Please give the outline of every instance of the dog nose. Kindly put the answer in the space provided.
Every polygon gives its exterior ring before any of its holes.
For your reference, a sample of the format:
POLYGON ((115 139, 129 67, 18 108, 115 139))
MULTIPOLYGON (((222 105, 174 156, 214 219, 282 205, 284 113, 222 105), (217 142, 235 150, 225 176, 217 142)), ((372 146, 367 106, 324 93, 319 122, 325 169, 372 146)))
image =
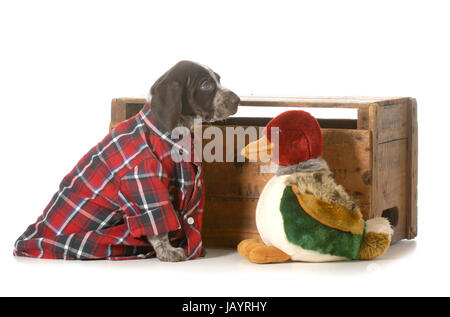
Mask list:
POLYGON ((234 105, 238 105, 240 101, 240 98, 234 93, 232 93, 231 99, 231 103, 234 105))

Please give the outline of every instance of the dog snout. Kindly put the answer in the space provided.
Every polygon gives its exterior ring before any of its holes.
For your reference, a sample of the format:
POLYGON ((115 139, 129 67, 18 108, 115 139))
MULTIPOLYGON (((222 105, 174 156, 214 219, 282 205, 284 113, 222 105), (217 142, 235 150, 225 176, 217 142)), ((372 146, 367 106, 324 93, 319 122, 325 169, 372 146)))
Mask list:
POLYGON ((240 100, 239 96, 234 93, 230 91, 230 98, 229 96, 230 104, 230 110, 232 114, 234 114, 238 111, 237 110, 240 100))
POLYGON ((239 95, 238 97, 235 93, 231 92, 231 96, 230 99, 232 104, 237 106, 239 104, 240 100, 239 95))

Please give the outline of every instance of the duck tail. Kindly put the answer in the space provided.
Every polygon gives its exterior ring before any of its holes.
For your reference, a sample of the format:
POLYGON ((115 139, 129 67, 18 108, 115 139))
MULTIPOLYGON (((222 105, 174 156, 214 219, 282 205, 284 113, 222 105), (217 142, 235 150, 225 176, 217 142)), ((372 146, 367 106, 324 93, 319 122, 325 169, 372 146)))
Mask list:
POLYGON ((387 218, 380 217, 376 217, 366 221, 366 233, 360 250, 359 257, 360 260, 369 260, 374 259, 380 256, 386 252, 390 245, 392 236, 393 234, 393 230, 387 218))

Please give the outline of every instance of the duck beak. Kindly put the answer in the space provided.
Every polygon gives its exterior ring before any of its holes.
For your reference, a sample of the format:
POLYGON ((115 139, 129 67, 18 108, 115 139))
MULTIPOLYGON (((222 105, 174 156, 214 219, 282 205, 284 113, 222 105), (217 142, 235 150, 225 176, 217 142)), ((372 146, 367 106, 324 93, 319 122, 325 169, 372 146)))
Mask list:
POLYGON ((271 157, 272 148, 273 146, 272 145, 264 135, 263 137, 253 142, 249 143, 246 147, 242 149, 241 154, 243 156, 252 161, 269 161, 271 157))

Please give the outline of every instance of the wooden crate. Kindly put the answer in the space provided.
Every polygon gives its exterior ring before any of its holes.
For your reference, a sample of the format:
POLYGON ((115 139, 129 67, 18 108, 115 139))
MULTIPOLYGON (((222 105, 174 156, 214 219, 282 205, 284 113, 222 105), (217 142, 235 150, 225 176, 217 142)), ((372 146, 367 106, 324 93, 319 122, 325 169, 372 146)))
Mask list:
MULTIPOLYGON (((328 163, 335 176, 336 181, 344 186, 351 195, 358 199, 365 219, 383 215, 389 219, 394 228, 393 242, 403 239, 413 239, 417 234, 417 123, 416 100, 412 98, 355 98, 351 97, 339 98, 297 98, 241 97, 241 106, 255 106, 349 108, 357 109, 357 119, 318 119, 322 129, 324 141, 323 157, 328 163)), ((235 247, 240 240, 247 238, 258 237, 254 216, 259 194, 272 175, 259 172, 262 163, 215 162, 209 163, 204 162, 206 193, 206 201, 203 226, 203 239, 206 247, 235 247)), ((112 101, 111 128, 137 113, 142 107, 146 100, 137 98, 117 98, 112 101)), ((224 130, 228 126, 265 126, 271 118, 230 118, 214 124, 224 130)))

